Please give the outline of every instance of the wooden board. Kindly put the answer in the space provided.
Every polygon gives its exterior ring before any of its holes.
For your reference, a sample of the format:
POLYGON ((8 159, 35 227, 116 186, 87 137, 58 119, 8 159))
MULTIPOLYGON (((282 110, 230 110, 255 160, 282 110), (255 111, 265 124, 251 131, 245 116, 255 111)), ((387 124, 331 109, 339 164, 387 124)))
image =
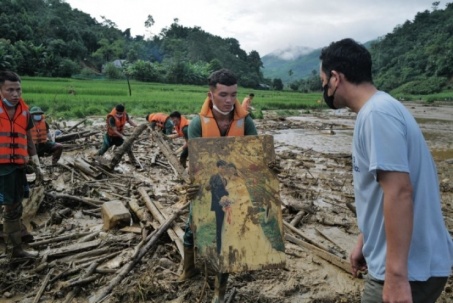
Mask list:
POLYGON ((273 136, 265 136, 228 137, 218 138, 199 138, 189 140, 189 152, 190 172, 195 184, 200 185, 200 191, 192 203, 192 216, 194 240, 198 256, 205 258, 218 272, 236 272, 283 267, 285 263, 283 228, 278 180, 268 167, 268 163, 275 159, 273 136))

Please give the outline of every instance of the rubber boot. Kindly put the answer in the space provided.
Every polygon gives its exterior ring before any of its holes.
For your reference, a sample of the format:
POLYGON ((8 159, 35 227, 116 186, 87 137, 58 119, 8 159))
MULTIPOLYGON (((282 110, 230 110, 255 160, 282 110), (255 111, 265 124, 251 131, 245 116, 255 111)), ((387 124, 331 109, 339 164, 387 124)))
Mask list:
POLYGON ((6 242, 6 247, 11 246, 11 258, 34 258, 38 257, 38 252, 34 251, 25 251, 22 246, 22 238, 21 225, 20 220, 15 220, 9 221, 5 220, 3 226, 4 233, 6 242))
POLYGON ((53 146, 52 151, 52 165, 56 165, 60 158, 62 154, 63 149, 63 145, 57 143, 53 146))
POLYGON ((182 282, 187 280, 191 278, 199 273, 199 271, 195 266, 195 256, 194 249, 195 248, 191 247, 184 246, 183 272, 181 274, 178 279, 178 282, 182 282))
POLYGON ((225 301, 225 297, 227 285, 227 283, 229 275, 228 273, 218 273, 215 278, 215 283, 214 296, 212 302, 213 303, 224 303, 225 301))

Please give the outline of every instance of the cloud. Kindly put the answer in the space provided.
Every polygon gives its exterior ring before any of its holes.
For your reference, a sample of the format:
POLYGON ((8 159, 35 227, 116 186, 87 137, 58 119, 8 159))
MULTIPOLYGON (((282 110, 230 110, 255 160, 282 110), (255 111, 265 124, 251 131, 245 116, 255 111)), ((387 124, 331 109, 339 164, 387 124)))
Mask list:
MULTIPOLYGON (((251 1, 235 0, 223 1, 201 0, 192 1, 182 0, 130 0, 126 1, 114 0, 66 0, 70 5, 91 15, 100 21, 101 14, 116 23, 119 29, 124 30, 130 27, 132 35, 159 34, 162 28, 169 27, 175 18, 179 18, 179 24, 190 27, 198 26, 207 32, 225 38, 230 37, 238 40, 242 48, 249 52, 255 49, 262 56, 275 50, 293 46, 319 48, 328 45, 330 42, 349 37, 363 43, 393 31, 396 26, 414 18, 417 12, 431 9, 433 0, 382 0, 378 1, 354 0, 330 1, 304 0, 271 0, 251 1), (150 33, 146 31, 144 24, 148 15, 152 15, 155 21, 150 33)), ((446 5, 439 5, 440 10, 446 5)))

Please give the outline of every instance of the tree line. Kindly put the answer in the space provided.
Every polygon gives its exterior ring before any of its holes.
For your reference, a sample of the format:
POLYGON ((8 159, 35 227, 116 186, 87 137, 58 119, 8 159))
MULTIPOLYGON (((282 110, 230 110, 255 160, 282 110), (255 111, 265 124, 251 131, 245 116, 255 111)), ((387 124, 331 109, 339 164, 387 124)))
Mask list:
MULTIPOLYGON (((178 19, 158 34, 150 38, 139 36, 132 37, 129 28, 124 31, 119 30, 114 22, 102 16, 102 22, 97 21, 89 15, 72 7, 63 0, 0 0, 0 65, 0 69, 12 69, 21 75, 55 77, 96 77, 102 74, 110 78, 124 78, 154 82, 188 84, 206 84, 206 79, 212 71, 224 67, 232 70, 237 74, 241 86, 255 88, 263 82, 272 86, 272 79, 264 79, 261 69, 263 65, 258 51, 247 52, 241 49, 239 41, 233 38, 224 38, 207 33, 199 27, 187 27, 180 25, 178 19)), ((144 22, 147 28, 153 27, 154 21, 151 13, 144 22)))

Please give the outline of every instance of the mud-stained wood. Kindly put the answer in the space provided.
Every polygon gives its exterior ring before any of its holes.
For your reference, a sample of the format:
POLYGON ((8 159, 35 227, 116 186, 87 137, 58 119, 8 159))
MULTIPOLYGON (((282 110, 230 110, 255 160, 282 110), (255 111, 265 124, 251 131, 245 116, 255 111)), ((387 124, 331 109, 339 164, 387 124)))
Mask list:
POLYGON ((102 176, 102 172, 96 171, 94 167, 92 167, 89 163, 85 162, 82 158, 78 157, 79 158, 75 158, 73 162, 74 167, 78 169, 84 173, 94 178, 94 179, 98 179, 102 176))
POLYGON ((291 242, 309 250, 317 256, 327 261, 348 273, 352 272, 351 271, 351 266, 349 262, 337 256, 319 248, 303 240, 297 238, 288 234, 285 234, 285 239, 291 242))
POLYGON ((80 121, 73 126, 69 128, 66 132, 70 132, 75 129, 80 125, 86 122, 87 120, 88 119, 84 119, 80 121))
POLYGON ((61 194, 54 192, 47 193, 46 191, 46 194, 55 199, 70 200, 82 203, 86 205, 94 208, 98 208, 100 206, 98 205, 93 203, 83 198, 77 197, 71 195, 65 194, 61 194))
POLYGON ((50 250, 45 252, 45 255, 49 258, 55 258, 75 253, 81 251, 92 249, 100 245, 102 241, 100 240, 94 240, 89 242, 81 243, 77 243, 69 245, 64 247, 51 249, 50 250))
POLYGON ((160 227, 147 237, 147 239, 143 242, 145 243, 141 248, 136 250, 136 252, 129 263, 125 264, 117 273, 116 277, 109 282, 106 286, 100 289, 94 294, 89 297, 89 303, 96 303, 102 301, 106 295, 110 293, 116 285, 120 283, 132 269, 143 257, 155 244, 160 237, 168 230, 173 223, 175 219, 179 216, 181 212, 187 205, 184 206, 184 207, 175 211, 172 216, 167 219, 160 227))
MULTIPOLYGON (((160 211, 160 209, 154 204, 158 201, 152 201, 144 187, 140 187, 138 190, 145 204, 155 219, 162 225, 167 219, 167 215, 160 211)), ((170 237, 175 243, 182 257, 183 256, 184 246, 183 248, 182 237, 183 233, 182 229, 178 226, 172 226, 167 232, 170 237)))
POLYGON ((50 277, 53 273, 54 269, 52 268, 51 268, 45 278, 33 301, 33 303, 38 303, 43 293, 49 282, 50 278, 50 277))
POLYGON ((161 151, 164 155, 168 161, 171 167, 176 171, 177 175, 181 178, 187 183, 191 183, 190 177, 189 175, 181 164, 166 140, 164 138, 162 133, 158 131, 151 130, 152 139, 157 143, 160 148, 161 151))
POLYGON ((146 226, 149 226, 151 221, 152 221, 152 218, 146 207, 142 207, 138 205, 138 201, 134 198, 131 198, 128 202, 128 204, 130 208, 141 222, 146 226))
POLYGON ((134 142, 147 127, 148 123, 144 123, 135 127, 134 131, 131 136, 128 137, 124 142, 115 152, 109 166, 111 170, 112 169, 118 165, 118 164, 121 160, 124 154, 128 152, 131 149, 134 142))
POLYGON ((70 141, 82 138, 91 136, 96 134, 99 132, 86 130, 87 131, 83 131, 75 133, 66 134, 58 136, 55 137, 55 142, 63 142, 70 141))
POLYGON ((35 242, 29 244, 29 246, 33 247, 37 247, 42 245, 64 241, 71 239, 74 239, 79 238, 92 233, 88 232, 85 232, 87 233, 79 233, 57 237, 53 237, 49 239, 39 241, 35 241, 35 242))

